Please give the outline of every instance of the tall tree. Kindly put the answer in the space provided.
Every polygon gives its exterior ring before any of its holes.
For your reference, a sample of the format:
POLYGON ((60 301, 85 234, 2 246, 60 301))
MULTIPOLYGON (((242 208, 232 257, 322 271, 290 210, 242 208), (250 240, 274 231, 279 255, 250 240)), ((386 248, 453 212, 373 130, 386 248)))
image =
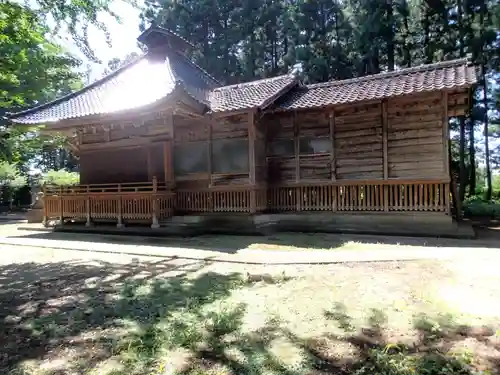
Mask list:
MULTIPOLYGON (((60 47, 46 39, 47 29, 36 12, 31 11, 16 3, 4 2, 0 4, 0 63, 0 109, 3 113, 42 103, 81 87, 81 81, 79 75, 73 69, 79 66, 80 61, 63 51, 60 47)), ((0 144, 0 160, 15 163, 23 172, 27 172, 29 168, 42 153, 43 144, 50 138, 39 136, 37 128, 17 125, 13 126, 0 118, 0 131, 3 135, 0 144)))

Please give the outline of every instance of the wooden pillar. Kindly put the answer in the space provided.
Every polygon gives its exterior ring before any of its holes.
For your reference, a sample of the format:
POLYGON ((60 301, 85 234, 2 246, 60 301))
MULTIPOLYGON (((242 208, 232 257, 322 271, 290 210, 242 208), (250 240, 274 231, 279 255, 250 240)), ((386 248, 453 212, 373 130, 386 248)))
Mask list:
POLYGON ((121 184, 118 184, 117 204, 117 228, 123 228, 124 226, 123 222, 122 203, 121 188, 121 184))
POLYGON ((175 181, 174 180, 174 176, 173 153, 172 141, 168 140, 163 143, 163 153, 164 161, 163 159, 164 168, 164 172, 165 182, 167 186, 175 181))
POLYGON ((448 94, 445 90, 442 93, 442 116, 443 114, 442 121, 443 143, 443 170, 446 177, 448 179, 450 175, 449 168, 449 150, 448 152, 449 144, 449 134, 448 111, 448 94))
POLYGON ((255 155, 255 141, 256 137, 255 120, 255 111, 250 111, 248 115, 248 130, 249 152, 249 178, 251 187, 250 190, 250 213, 255 213, 257 208, 256 195, 256 169, 255 162, 256 164, 255 155))
MULTIPOLYGON (((297 184, 300 182, 300 148, 299 135, 300 137, 299 124, 298 126, 296 111, 293 114, 293 130, 294 138, 295 168, 295 172, 296 176, 295 180, 297 184)), ((296 210, 301 212, 302 208, 302 204, 303 194, 302 189, 299 185, 295 188, 296 200, 296 210)))
POLYGON ((64 223, 64 217, 63 194, 63 189, 61 185, 60 190, 60 195, 59 199, 60 203, 60 225, 62 226, 64 223))
POLYGON ((157 179, 155 175, 153 178, 153 191, 151 197, 152 220, 151 228, 156 229, 160 227, 158 220, 158 215, 157 194, 157 179))
POLYGON ((334 181, 336 180, 336 158, 335 137, 335 112, 334 110, 330 113, 329 118, 330 132, 331 154, 331 180, 334 181))
MULTIPOLYGON (((210 116, 208 124, 207 146, 208 167, 207 169, 209 180, 209 187, 212 187, 213 156, 212 154, 213 146, 213 129, 217 121, 214 117, 210 116)), ((211 213, 215 212, 215 197, 216 195, 214 191, 209 191, 206 197, 206 211, 211 213)), ((249 166, 250 164, 250 155, 249 157, 249 166)))
POLYGON ((147 163, 148 177, 148 181, 152 180, 153 174, 153 164, 152 149, 152 145, 150 144, 148 144, 144 146, 146 150, 147 156, 147 163))
POLYGON ((92 226, 91 217, 91 206, 90 195, 89 186, 87 186, 86 209, 86 222, 85 226, 88 227, 92 226))
POLYGON ((163 150, 164 152, 164 162, 165 180, 166 184, 168 183, 172 184, 175 182, 174 159, 174 154, 175 134, 173 113, 172 111, 168 111, 165 118, 165 125, 168 131, 170 139, 165 142, 163 150))
MULTIPOLYGON (((388 117, 387 100, 383 100, 381 110, 382 108, 382 128, 383 150, 383 177, 384 181, 388 181, 388 161, 389 163, 388 156, 388 117)), ((389 187, 386 183, 381 187, 383 188, 384 206, 384 211, 389 211, 389 187)))
POLYGON ((296 116, 296 112, 294 112, 293 117, 293 124, 294 140, 295 162, 295 168, 296 180, 297 184, 300 180, 300 156, 299 158, 300 153, 299 146, 300 148, 299 139, 299 131, 296 116))
MULTIPOLYGON (((443 170, 446 180, 444 192, 445 192, 445 197, 446 213, 451 216, 450 189, 450 185, 451 181, 450 176, 450 169, 451 155, 449 149, 449 139, 448 104, 448 92, 443 90, 442 95, 442 130, 443 134, 442 138, 443 148, 442 154, 443 160, 443 170)), ((456 206, 457 217, 460 221, 461 206, 460 208, 461 203, 459 198, 455 195, 456 201, 455 199, 456 206)))
POLYGON ((43 199, 42 203, 43 205, 43 216, 42 223, 44 227, 47 227, 48 225, 48 215, 47 200, 46 187, 45 183, 43 183, 42 188, 42 194, 43 192, 41 199, 43 199))

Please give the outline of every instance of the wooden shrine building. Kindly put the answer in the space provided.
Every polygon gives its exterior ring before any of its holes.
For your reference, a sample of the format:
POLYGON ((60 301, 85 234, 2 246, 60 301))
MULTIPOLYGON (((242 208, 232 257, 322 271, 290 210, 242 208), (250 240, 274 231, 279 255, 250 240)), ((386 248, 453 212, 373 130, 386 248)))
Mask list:
MULTIPOLYGON (((187 58, 191 44, 168 30, 155 27, 147 30, 138 39, 149 48, 144 56, 84 88, 54 101, 10 116, 11 121, 18 124, 44 124, 46 132, 58 132, 68 136, 68 146, 79 159, 81 185, 68 187, 45 187, 45 218, 60 220, 62 224, 85 222, 88 226, 104 222, 122 227, 141 223, 166 229, 177 223, 197 225, 204 220, 243 218, 257 228, 270 227, 298 230, 346 230, 432 233, 452 227, 450 183, 448 118, 468 112, 471 88, 477 81, 476 69, 465 60, 449 61, 353 79, 304 85, 296 74, 290 74, 229 86, 224 85, 187 58)), ((217 226, 213 220, 206 228, 217 226)))

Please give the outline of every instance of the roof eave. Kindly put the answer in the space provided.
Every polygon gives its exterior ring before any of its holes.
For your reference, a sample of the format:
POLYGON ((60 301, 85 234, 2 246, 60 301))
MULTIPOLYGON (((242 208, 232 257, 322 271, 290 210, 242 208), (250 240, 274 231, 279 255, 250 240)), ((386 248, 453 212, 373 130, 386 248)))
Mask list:
MULTIPOLYGON (((14 119, 30 114, 36 113, 38 111, 48 108, 52 106, 68 100, 91 89, 104 83, 137 63, 143 59, 148 55, 145 54, 141 56, 122 67, 100 79, 86 86, 81 89, 56 99, 52 101, 17 112, 8 114, 9 121, 16 122, 14 119)), ((22 123, 21 121, 16 123, 22 123)))

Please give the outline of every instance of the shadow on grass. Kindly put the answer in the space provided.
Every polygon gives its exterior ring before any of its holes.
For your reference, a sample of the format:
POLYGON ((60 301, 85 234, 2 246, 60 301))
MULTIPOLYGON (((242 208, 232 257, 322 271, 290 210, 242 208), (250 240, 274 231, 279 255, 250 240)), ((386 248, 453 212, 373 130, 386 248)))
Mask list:
POLYGON ((287 288, 287 277, 249 276, 234 273, 224 274, 202 272, 207 262, 182 263, 175 259, 150 262, 138 262, 121 265, 103 262, 91 264, 71 263, 33 264, 15 264, 0 268, 0 341, 3 347, 0 368, 1 374, 46 374, 26 367, 30 360, 46 360, 46 373, 55 375, 72 373, 110 375, 174 374, 181 375, 210 374, 283 374, 408 375, 473 374, 474 369, 489 368, 491 374, 500 374, 500 344, 491 339, 494 334, 488 327, 459 326, 450 315, 436 318, 421 316, 415 322, 417 337, 412 344, 388 338, 386 314, 379 310, 371 310, 363 328, 359 330, 342 304, 337 304, 324 313, 326 324, 341 328, 341 333, 310 337, 300 337, 277 317, 271 317, 255 330, 245 329, 245 316, 252 308, 250 300, 229 300, 234 290, 279 282, 281 287, 287 288), (450 354, 455 344, 470 338, 482 344, 480 356, 450 354), (284 340, 289 343, 288 350, 277 352, 274 344, 284 340), (343 355, 336 350, 342 345, 349 345, 354 355, 343 355), (295 349, 298 354, 291 363, 284 358, 295 349))
MULTIPOLYGON (((232 290, 253 283, 242 274, 195 273, 211 263, 204 261, 188 262, 175 259, 167 259, 153 262, 135 262, 127 264, 117 264, 99 261, 88 264, 77 262, 37 263, 12 264, 0 267, 0 340, 2 347, 0 358, 0 373, 40 374, 21 369, 31 360, 46 360, 50 374, 64 374, 71 369, 84 373, 98 363, 123 349, 123 342, 129 342, 128 352, 137 347, 131 337, 140 337, 141 345, 147 347, 161 323, 166 319, 187 311, 197 311, 206 305, 228 297, 232 290), (56 365, 48 363, 57 358, 56 365)), ((169 331, 176 343, 181 337, 190 342, 190 328, 180 320, 169 331)), ((223 318, 213 317, 214 321, 227 319, 237 323, 237 314, 223 318)), ((152 343, 151 352, 144 353, 150 361, 155 347, 152 343)))
POLYGON ((250 248, 269 250, 280 250, 297 248, 301 250, 307 249, 312 250, 321 249, 358 251, 356 244, 370 244, 443 247, 498 247, 491 243, 478 240, 468 240, 437 238, 426 238, 376 235, 320 233, 295 233, 281 232, 270 235, 203 235, 191 237, 179 237, 155 235, 147 227, 143 232, 114 234, 85 233, 81 232, 43 232, 28 234, 19 231, 19 235, 10 237, 55 240, 59 241, 58 247, 65 248, 65 241, 76 241, 120 245, 139 245, 157 247, 175 247, 222 252, 233 254, 243 249, 250 248))
POLYGON ((365 325, 360 331, 355 331, 350 317, 342 304, 336 304, 332 310, 325 312, 325 317, 337 325, 343 332, 342 336, 328 334, 322 337, 309 340, 300 340, 291 333, 287 332, 288 337, 302 347, 313 360, 315 368, 322 373, 369 375, 377 374, 392 375, 401 375, 422 374, 429 375, 452 374, 470 375, 475 374, 500 374, 500 341, 495 337, 495 331, 490 327, 475 327, 457 324, 452 315, 433 317, 421 315, 414 320, 414 328, 418 336, 411 342, 394 340, 387 335, 387 318, 382 310, 372 309, 365 325), (348 343, 357 355, 348 359, 328 355, 330 348, 339 343, 348 343), (463 346, 466 341, 480 343, 481 348, 474 351, 463 346))

